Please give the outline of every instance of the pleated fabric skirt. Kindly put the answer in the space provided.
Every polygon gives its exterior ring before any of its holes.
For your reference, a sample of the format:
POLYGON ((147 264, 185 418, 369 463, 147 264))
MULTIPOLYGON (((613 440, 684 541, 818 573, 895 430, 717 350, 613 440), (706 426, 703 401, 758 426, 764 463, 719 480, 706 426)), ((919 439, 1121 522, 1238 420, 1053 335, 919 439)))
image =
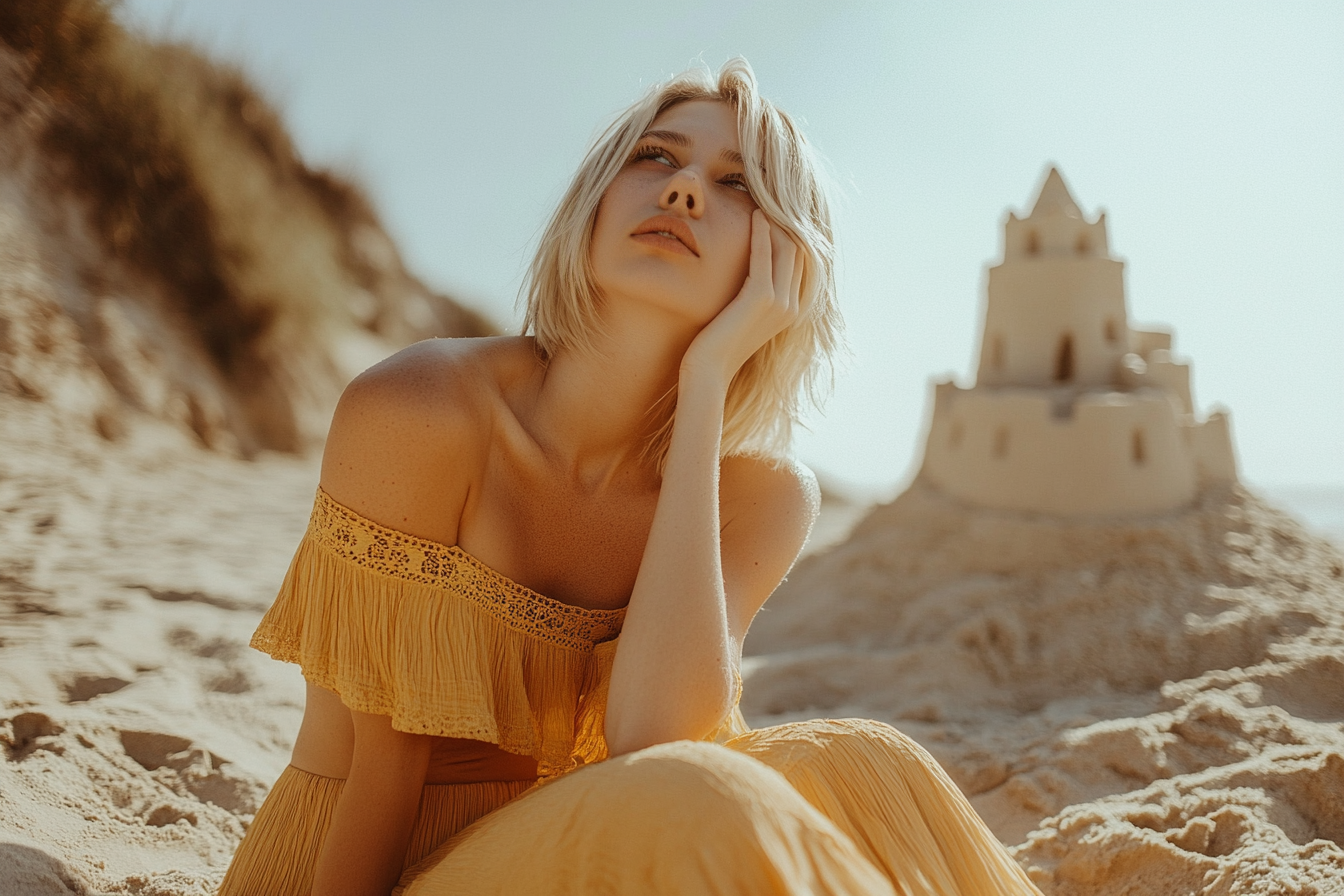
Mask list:
MULTIPOLYGON (((309 896, 317 861, 334 815, 345 780, 320 776, 289 766, 282 772, 255 817, 233 859, 218 891, 221 896, 309 896)), ((536 785, 530 781, 425 785, 404 863, 406 867, 415 865, 458 832, 536 785)))
MULTIPOLYGON (((753 731, 721 745, 687 741, 665 744, 589 766, 538 786, 516 783, 426 786, 398 896, 518 896, 522 894, 645 894, 659 896, 786 894, 800 896, 1039 896, 1039 892, 974 812, 961 793, 927 752, 889 726, 866 720, 813 720, 753 731)), ((290 769, 282 776, 248 832, 221 888, 222 896, 258 893, 307 896, 320 846, 343 783, 290 769)))

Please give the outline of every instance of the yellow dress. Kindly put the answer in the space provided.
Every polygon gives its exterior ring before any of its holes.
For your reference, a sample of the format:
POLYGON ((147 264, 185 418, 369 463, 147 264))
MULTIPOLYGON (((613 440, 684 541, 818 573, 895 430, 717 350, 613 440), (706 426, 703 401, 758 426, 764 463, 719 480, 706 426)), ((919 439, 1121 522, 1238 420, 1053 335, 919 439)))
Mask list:
MULTIPOLYGON (((624 611, 586 610, 549 599, 501 575, 463 551, 383 527, 334 501, 319 489, 312 518, 275 603, 262 620, 251 644, 279 660, 299 663, 306 680, 337 693, 350 709, 389 716, 398 731, 485 741, 537 760, 540 781, 425 785, 397 893, 415 896, 434 894, 882 894, 986 896, 1039 893, 930 755, 890 726, 866 720, 815 720, 750 731, 736 709, 711 741, 668 743, 608 760, 603 732, 606 691, 624 611)), ((221 885, 220 896, 308 894, 318 855, 344 782, 289 768, 282 774, 253 821, 221 885)))

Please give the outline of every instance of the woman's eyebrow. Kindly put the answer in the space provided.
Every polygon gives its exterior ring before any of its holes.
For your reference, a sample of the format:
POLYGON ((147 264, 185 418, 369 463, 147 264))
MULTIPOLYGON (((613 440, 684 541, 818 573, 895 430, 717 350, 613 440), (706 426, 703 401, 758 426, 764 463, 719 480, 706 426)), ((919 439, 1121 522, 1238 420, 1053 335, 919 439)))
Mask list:
POLYGON ((663 130, 651 130, 645 132, 640 139, 645 141, 650 139, 672 144, 681 147, 689 147, 692 141, 685 135, 679 132, 663 130))

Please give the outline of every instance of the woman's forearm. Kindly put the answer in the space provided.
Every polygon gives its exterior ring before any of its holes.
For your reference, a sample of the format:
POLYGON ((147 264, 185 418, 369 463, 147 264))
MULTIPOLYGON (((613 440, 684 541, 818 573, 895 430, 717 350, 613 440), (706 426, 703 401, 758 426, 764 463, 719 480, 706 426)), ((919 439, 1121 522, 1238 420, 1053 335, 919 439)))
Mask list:
POLYGON ((716 726, 732 703, 736 646, 728 621, 720 549, 719 500, 720 441, 727 384, 719 371, 690 368, 681 372, 676 413, 658 503, 625 620, 611 678, 606 723, 607 744, 613 755, 676 739, 702 737, 716 726))
POLYGON ((704 737, 721 721, 733 697, 734 667, 742 633, 732 631, 725 590, 719 518, 720 449, 727 391, 735 374, 763 344, 799 317, 802 269, 796 245, 783 229, 772 229, 762 210, 753 210, 749 270, 738 294, 697 334, 683 356, 679 370, 677 407, 658 502, 616 653, 608 697, 606 729, 609 750, 616 754, 675 739, 704 737))
POLYGON ((351 768, 339 799, 315 871, 312 896, 387 896, 399 880, 421 797, 430 753, 430 737, 393 731, 388 718, 355 712, 356 743, 351 768))

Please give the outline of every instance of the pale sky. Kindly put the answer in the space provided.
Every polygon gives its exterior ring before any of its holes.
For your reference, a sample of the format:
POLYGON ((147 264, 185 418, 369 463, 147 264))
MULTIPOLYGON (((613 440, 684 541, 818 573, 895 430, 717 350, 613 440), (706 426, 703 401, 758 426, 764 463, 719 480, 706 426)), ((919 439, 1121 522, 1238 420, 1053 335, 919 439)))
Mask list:
POLYGON ((836 480, 891 493, 914 472, 933 377, 951 374, 970 384, 986 266, 999 260, 1005 212, 1026 212, 1049 162, 1057 164, 1087 216, 1106 210, 1113 253, 1126 260, 1127 291, 1134 322, 1174 327, 1177 353, 1192 361, 1195 403, 1229 407, 1244 480, 1261 485, 1344 485, 1344 49, 1344 2, 1122 2, 683 2, 678 4, 261 0, 126 0, 126 16, 240 62, 281 109, 306 160, 354 175, 368 190, 414 273, 514 328, 516 291, 539 230, 597 127, 652 83, 700 59, 715 67, 738 53, 753 63, 763 93, 797 118, 828 162, 838 188, 841 295, 852 353, 825 413, 798 442, 802 459, 836 480))

